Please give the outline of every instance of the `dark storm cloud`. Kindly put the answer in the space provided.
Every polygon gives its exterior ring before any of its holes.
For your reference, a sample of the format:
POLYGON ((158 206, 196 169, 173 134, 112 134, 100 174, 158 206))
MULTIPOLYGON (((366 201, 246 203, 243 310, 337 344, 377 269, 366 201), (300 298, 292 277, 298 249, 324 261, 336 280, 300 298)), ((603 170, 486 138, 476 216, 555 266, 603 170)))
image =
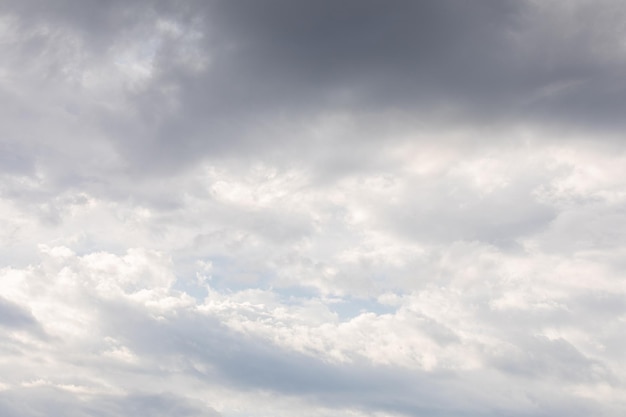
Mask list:
MULTIPOLYGON (((206 153, 220 153, 237 143, 239 152, 243 142, 249 150, 296 143, 306 146, 306 126, 317 117, 337 111, 346 111, 355 115, 382 111, 437 112, 442 108, 473 112, 487 106, 493 107, 516 86, 509 79, 517 73, 516 63, 501 58, 509 49, 509 32, 516 29, 518 16, 525 6, 519 2, 485 1, 469 4, 446 2, 335 2, 295 3, 286 1, 240 2, 210 2, 206 11, 204 52, 208 54, 211 63, 205 74, 190 75, 169 64, 172 60, 167 52, 158 56, 159 69, 158 84, 176 84, 182 107, 178 113, 156 123, 157 148, 171 156, 176 154, 184 158, 206 153), (174 144, 173 135, 181 139, 174 144)), ((139 108, 159 114, 154 104, 165 100, 158 91, 149 90, 137 97, 139 108)))
MULTIPOLYGON (((624 70, 617 18, 595 12, 586 15, 578 11, 590 9, 586 3, 576 3, 573 12, 555 1, 545 8, 531 2, 486 0, 469 3, 449 1, 412 2, 400 1, 291 2, 287 0, 211 2, 205 5, 202 48, 212 62, 203 74, 190 74, 171 64, 176 48, 164 48, 157 57, 157 84, 177 85, 180 110, 154 122, 153 134, 159 158, 171 162, 172 158, 190 159, 202 154, 220 154, 236 146, 238 152, 292 145, 305 146, 306 128, 317 116, 345 110, 366 125, 369 115, 398 111, 427 124, 438 119, 455 124, 505 124, 510 122, 571 123, 579 127, 620 126, 625 93, 620 75, 624 70)), ((156 103, 166 100, 162 92, 151 89, 136 97, 137 106, 148 113, 162 115, 156 103)), ((605 1, 605 7, 621 12, 623 8, 605 1)), ((360 136, 353 146, 373 138, 360 136)))
MULTIPOLYGON (((75 2, 10 2, 3 7, 20 15, 23 25, 45 23, 54 34, 54 27, 70 30, 84 42, 84 52, 100 54, 127 40, 143 39, 153 55, 151 78, 142 89, 126 92, 131 111, 94 110, 93 120, 131 164, 130 169, 168 172, 200 158, 228 154, 249 155, 278 150, 285 152, 308 149, 318 152, 307 133, 320 117, 341 111, 366 126, 377 114, 400 114, 417 124, 476 125, 499 125, 513 123, 569 124, 576 128, 620 128, 626 91, 621 76, 626 63, 621 42, 623 5, 607 0, 601 2, 545 2, 480 0, 469 3, 448 0, 419 2, 396 0, 290 2, 286 0, 241 1, 213 1, 207 2, 75 2), (191 31, 197 35, 193 40, 181 33, 160 34, 154 44, 154 21, 173 21, 180 31, 191 31), (183 56, 190 51, 209 62, 203 70, 191 70, 183 56)), ((382 131, 350 138, 335 138, 330 142, 349 141, 354 148, 368 141, 381 141, 382 131)), ((30 56, 40 54, 42 46, 61 48, 49 38, 27 44, 30 56)), ((367 152, 362 163, 375 157, 375 152, 367 152)))
POLYGON ((218 1, 210 12, 210 26, 217 25, 217 36, 234 43, 234 53, 224 61, 231 69, 238 68, 243 79, 256 80, 257 88, 280 100, 292 101, 291 91, 308 93, 304 96, 298 95, 300 101, 307 103, 310 98, 332 99, 333 95, 345 90, 356 93, 355 99, 363 99, 375 109, 435 99, 448 89, 482 91, 481 85, 495 82, 494 71, 485 74, 484 69, 494 67, 507 44, 507 32, 515 28, 517 16, 525 5, 521 2, 503 1, 481 1, 470 4, 451 1, 414 2, 410 1, 364 1, 296 3, 282 0, 259 2, 248 1, 234 2, 218 1))

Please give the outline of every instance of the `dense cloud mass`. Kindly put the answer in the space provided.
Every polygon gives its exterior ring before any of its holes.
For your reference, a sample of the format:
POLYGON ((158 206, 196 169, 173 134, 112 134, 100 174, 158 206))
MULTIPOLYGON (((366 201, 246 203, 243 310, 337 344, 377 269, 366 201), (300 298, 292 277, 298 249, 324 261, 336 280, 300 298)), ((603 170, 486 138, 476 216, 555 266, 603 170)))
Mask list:
POLYGON ((4 0, 0 5, 0 304, 0 416, 64 416, 273 417, 622 416, 626 411, 626 280, 623 275, 626 252, 626 149, 622 137, 626 107, 626 5, 616 0, 337 1, 249 0, 189 0, 83 1, 4 0))

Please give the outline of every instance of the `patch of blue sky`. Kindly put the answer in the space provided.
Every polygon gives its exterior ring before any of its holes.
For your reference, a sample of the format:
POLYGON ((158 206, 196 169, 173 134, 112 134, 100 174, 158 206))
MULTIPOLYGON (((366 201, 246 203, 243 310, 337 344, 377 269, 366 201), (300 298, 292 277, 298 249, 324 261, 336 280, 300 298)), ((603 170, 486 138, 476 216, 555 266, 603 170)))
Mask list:
POLYGON ((200 301, 207 297, 207 289, 206 284, 213 290, 224 293, 231 293, 254 289, 270 291, 276 295, 280 303, 288 306, 301 305, 315 300, 326 304, 330 310, 336 313, 341 321, 347 321, 364 313, 385 314, 392 314, 396 311, 396 307, 383 304, 373 297, 345 296, 324 296, 315 287, 304 285, 293 285, 285 287, 275 287, 274 282, 275 274, 270 270, 259 269, 257 265, 247 266, 230 257, 220 256, 215 256, 210 258, 200 259, 175 259, 174 263, 178 278, 172 289, 185 292, 200 301))
POLYGON ((375 299, 371 298, 344 297, 331 304, 331 309, 336 312, 341 321, 347 321, 362 314, 369 313, 373 313, 377 315, 388 314, 394 314, 397 309, 393 306, 382 304, 375 299))

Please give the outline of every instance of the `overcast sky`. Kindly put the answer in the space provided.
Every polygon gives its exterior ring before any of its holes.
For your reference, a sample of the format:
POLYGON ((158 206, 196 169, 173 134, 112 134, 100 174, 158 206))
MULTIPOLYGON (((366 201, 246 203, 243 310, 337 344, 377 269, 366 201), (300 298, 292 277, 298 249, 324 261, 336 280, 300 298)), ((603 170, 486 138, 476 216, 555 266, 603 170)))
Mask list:
POLYGON ((63 416, 68 417, 589 417, 620 417, 626 414, 626 5, 620 0, 2 0, 0 8, 0 412, 3 417, 63 416))

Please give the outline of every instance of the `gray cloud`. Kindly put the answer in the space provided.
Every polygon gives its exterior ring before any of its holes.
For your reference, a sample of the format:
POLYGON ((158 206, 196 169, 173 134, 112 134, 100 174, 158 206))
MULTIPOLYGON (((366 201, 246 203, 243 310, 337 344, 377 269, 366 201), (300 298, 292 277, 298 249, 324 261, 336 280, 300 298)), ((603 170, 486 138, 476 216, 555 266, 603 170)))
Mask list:
MULTIPOLYGON (((154 320, 129 306, 118 305, 106 307, 110 310, 104 333, 114 334, 134 351, 162 363, 169 361, 173 355, 181 357, 184 372, 208 382, 217 380, 221 384, 239 390, 268 390, 282 394, 300 397, 330 406, 397 412, 403 415, 447 415, 454 413, 465 416, 483 415, 528 416, 545 415, 522 403, 508 404, 500 399, 492 401, 483 394, 466 388, 475 383, 474 378, 489 380, 489 376, 469 373, 412 371, 394 366, 373 366, 364 361, 346 364, 326 363, 317 358, 283 349, 264 340, 227 329, 214 317, 191 314, 180 314, 167 320, 154 320), (465 382, 457 385, 459 379, 465 382)), ((495 366, 510 375, 550 377, 584 379, 589 377, 572 373, 583 372, 592 363, 565 341, 525 340, 515 344, 522 349, 519 357, 494 357, 495 366)), ((568 405, 555 392, 556 398, 550 398, 541 392, 530 389, 542 409, 551 409, 582 416, 591 405, 581 401, 574 406, 568 405)), ((495 381, 489 381, 490 388, 498 392, 493 395, 501 395, 495 381)))
POLYGON ((61 389, 43 386, 45 387, 24 388, 0 393, 0 409, 3 415, 9 417, 16 417, 21 416, 28 417, 51 413, 73 417, 88 416, 109 417, 139 414, 154 417, 168 416, 185 417, 219 417, 218 413, 195 402, 169 394, 131 394, 122 396, 104 395, 88 395, 74 394, 61 389))
POLYGON ((23 307, 0 296, 0 326, 4 327, 8 330, 19 330, 28 332, 40 337, 45 336, 40 324, 32 314, 32 313, 23 307))
MULTIPOLYGON (((620 50, 620 17, 625 12, 619 4, 606 0, 600 4, 581 1, 568 9, 559 2, 539 3, 483 0, 466 6, 453 2, 318 2, 314 5, 297 5, 281 0, 259 2, 205 2, 174 6, 164 2, 110 3, 96 7, 85 3, 64 2, 52 7, 29 1, 4 7, 16 12, 27 24, 46 24, 50 35, 36 35, 31 42, 34 50, 14 64, 23 66, 30 55, 48 56, 51 60, 48 76, 67 81, 67 65, 111 64, 110 49, 143 35, 144 42, 137 44, 150 68, 150 76, 143 87, 119 96, 127 111, 108 105, 80 111, 94 112, 91 125, 105 134, 134 169, 167 171, 199 158, 287 149, 290 154, 308 146, 307 127, 317 118, 342 110, 362 124, 378 112, 406 114, 423 124, 438 120, 446 124, 502 125, 512 122, 559 124, 610 131, 619 128, 623 90, 619 80, 624 64, 620 50), (61 33, 69 33, 79 42, 76 56, 54 38, 61 33), (192 70, 197 59, 208 62, 201 70, 192 70), (158 29, 158 22, 171 22, 173 29, 158 29)), ((359 138, 352 146, 379 138, 359 138)))
MULTIPOLYGON (((447 124, 501 125, 511 120, 541 123, 564 123, 595 130, 599 125, 606 129, 619 121, 621 88, 612 74, 620 74, 624 64, 620 58, 597 52, 600 38, 604 49, 620 49, 616 18, 594 12, 589 19, 582 12, 593 7, 583 2, 574 12, 563 11, 555 4, 543 7, 524 2, 481 1, 470 6, 449 2, 341 2, 319 2, 307 7, 283 1, 259 2, 214 2, 207 5, 201 48, 211 62, 206 71, 192 76, 182 68, 165 64, 177 61, 165 50, 157 58, 158 74, 155 85, 176 85, 176 100, 182 105, 171 117, 159 118, 152 145, 166 153, 166 161, 176 155, 186 160, 192 156, 229 153, 228 149, 266 151, 277 146, 290 149, 306 146, 306 127, 310 120, 333 111, 344 111, 366 125, 370 114, 382 111, 406 113, 423 123, 438 119, 447 124), (179 139, 174 146, 170 139, 174 133, 179 139)), ((162 114, 153 104, 167 99, 152 89, 137 97, 139 107, 152 114, 162 114)), ((369 139, 360 136, 351 146, 360 146, 369 139)), ((621 9, 613 3, 607 2, 605 8, 621 9)))

